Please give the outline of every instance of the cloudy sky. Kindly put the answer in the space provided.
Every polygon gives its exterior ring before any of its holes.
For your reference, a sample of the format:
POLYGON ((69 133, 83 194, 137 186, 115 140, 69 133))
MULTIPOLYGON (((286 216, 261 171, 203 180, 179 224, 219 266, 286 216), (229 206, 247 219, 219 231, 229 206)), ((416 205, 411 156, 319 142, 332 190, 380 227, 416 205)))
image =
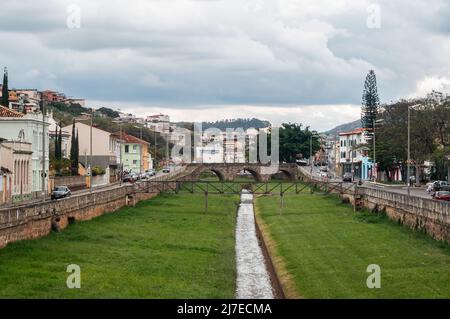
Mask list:
POLYGON ((374 69, 377 75, 380 97, 383 102, 422 95, 433 89, 450 92, 450 0, 378 0, 95 0, 66 1, 62 0, 0 0, 0 65, 9 67, 10 87, 22 88, 55 89, 76 97, 85 97, 91 107, 105 106, 146 115, 159 111, 171 115, 173 120, 209 120, 233 117, 257 117, 269 120, 276 124, 289 121, 303 123, 322 130, 359 118, 363 82, 368 69, 374 69))

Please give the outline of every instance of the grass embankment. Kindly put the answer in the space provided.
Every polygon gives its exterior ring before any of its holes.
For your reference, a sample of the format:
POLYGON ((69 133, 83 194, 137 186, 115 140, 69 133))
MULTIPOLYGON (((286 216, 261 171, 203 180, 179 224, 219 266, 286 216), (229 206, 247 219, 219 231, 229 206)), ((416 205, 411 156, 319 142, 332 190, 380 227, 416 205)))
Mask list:
POLYGON ((278 267, 281 271, 290 296, 299 296, 307 298, 450 298, 450 248, 447 244, 435 241, 422 233, 415 232, 390 220, 384 216, 379 216, 366 212, 354 213, 350 205, 342 204, 337 197, 303 193, 295 196, 285 196, 283 214, 279 215, 279 196, 259 196, 256 201, 258 218, 264 225, 266 237, 272 243, 272 251, 278 267), (378 264, 381 268, 381 289, 367 289, 366 280, 369 275, 366 271, 368 264, 378 264))
POLYGON ((44 238, 10 244, 4 249, 0 250, 0 297, 69 298, 233 298, 235 290, 235 255, 234 244, 235 214, 237 197, 225 196, 210 196, 209 201, 208 213, 204 213, 203 195, 179 194, 162 196, 138 204, 135 208, 125 208, 115 213, 104 215, 90 221, 76 223, 60 233, 53 233, 44 238), (81 289, 68 289, 66 285, 67 274, 66 267, 70 264, 78 264, 81 268, 81 289))

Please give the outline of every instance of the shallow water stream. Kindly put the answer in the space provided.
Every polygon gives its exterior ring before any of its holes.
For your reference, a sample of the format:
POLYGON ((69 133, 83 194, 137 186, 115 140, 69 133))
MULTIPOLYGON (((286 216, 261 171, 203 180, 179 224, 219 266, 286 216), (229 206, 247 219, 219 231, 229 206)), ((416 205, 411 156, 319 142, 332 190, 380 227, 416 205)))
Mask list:
POLYGON ((255 222, 253 210, 253 195, 244 191, 241 195, 241 202, 238 211, 236 231, 236 250, 237 272, 237 278, 236 299, 270 299, 274 298, 271 284, 269 274, 266 267, 263 254, 256 235, 255 222))

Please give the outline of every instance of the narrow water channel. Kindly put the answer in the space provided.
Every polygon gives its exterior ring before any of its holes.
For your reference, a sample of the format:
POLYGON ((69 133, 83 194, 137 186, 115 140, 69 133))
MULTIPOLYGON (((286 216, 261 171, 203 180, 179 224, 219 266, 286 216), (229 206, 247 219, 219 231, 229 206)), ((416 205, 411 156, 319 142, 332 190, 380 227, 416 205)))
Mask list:
POLYGON ((266 266, 263 254, 256 234, 253 204, 253 195, 245 190, 241 193, 241 200, 238 212, 236 230, 236 250, 237 272, 236 299, 270 299, 274 298, 270 278, 266 266))

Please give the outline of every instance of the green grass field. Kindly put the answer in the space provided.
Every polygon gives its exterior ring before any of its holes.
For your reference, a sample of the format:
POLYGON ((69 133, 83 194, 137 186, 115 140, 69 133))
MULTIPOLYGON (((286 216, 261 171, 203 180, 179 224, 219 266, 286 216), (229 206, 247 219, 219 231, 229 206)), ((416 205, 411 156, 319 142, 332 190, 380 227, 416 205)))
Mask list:
POLYGON ((111 214, 107 214, 87 222, 78 222, 59 233, 52 233, 44 238, 10 244, 0 251, 0 297, 53 298, 233 298, 235 290, 235 259, 234 238, 236 202, 239 198, 232 196, 210 196, 208 214, 204 213, 203 195, 179 194, 162 196, 138 204, 135 208, 125 208, 111 214), (78 264, 81 268, 81 289, 68 289, 66 285, 67 274, 66 267, 70 264, 78 264))
POLYGON ((308 298, 450 298, 450 248, 447 244, 435 241, 422 233, 415 232, 393 222, 386 217, 362 212, 354 213, 350 205, 342 204, 336 196, 313 195, 306 193, 294 196, 285 196, 283 214, 279 216, 279 196, 265 196, 257 198, 256 203, 259 218, 263 221, 274 245, 274 254, 281 258, 283 267, 290 275, 288 280, 298 296, 308 298), (365 281, 369 275, 366 271, 368 264, 378 264, 381 268, 381 289, 368 289, 365 281))

